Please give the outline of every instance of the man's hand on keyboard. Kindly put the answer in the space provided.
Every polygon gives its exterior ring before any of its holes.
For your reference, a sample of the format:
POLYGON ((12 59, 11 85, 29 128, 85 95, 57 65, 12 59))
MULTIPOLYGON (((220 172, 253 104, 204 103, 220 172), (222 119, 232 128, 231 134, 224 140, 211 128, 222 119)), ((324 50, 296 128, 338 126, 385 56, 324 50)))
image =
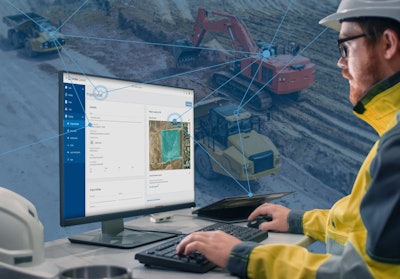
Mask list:
POLYGON ((227 264, 229 257, 230 253, 234 246, 242 241, 224 232, 220 231, 210 231, 208 232, 195 232, 189 235, 182 240, 177 247, 177 253, 188 255, 192 252, 197 251, 204 255, 208 260, 212 262, 221 267, 225 268, 227 264))

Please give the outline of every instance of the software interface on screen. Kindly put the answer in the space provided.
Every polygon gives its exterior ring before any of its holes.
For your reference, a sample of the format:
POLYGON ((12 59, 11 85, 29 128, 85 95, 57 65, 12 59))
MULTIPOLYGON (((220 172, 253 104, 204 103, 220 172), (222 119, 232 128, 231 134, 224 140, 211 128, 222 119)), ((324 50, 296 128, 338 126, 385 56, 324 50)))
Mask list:
POLYGON ((194 202, 193 127, 193 111, 194 91, 189 89, 138 83, 116 79, 63 72, 59 74, 62 79, 60 94, 60 116, 62 120, 61 163, 61 186, 62 195, 61 222, 63 226, 78 219, 83 223, 93 217, 111 214, 128 212, 165 207, 194 202))

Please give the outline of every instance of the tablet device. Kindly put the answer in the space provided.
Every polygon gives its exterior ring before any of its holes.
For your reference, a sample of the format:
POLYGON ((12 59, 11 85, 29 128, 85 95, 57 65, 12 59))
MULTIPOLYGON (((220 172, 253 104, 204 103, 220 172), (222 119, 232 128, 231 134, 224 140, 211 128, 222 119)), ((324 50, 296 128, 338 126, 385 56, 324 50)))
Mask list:
POLYGON ((280 192, 278 193, 274 193, 254 195, 253 197, 243 196, 227 197, 203 207, 193 210, 191 214, 197 214, 198 217, 219 222, 233 223, 236 222, 245 222, 252 211, 262 204, 283 197, 294 192, 280 192))

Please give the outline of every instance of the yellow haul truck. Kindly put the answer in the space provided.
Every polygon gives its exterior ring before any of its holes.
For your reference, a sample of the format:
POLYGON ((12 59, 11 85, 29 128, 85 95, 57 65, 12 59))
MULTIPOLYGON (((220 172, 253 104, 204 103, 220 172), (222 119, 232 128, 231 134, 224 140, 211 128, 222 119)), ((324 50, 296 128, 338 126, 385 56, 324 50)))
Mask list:
POLYGON ((195 163, 197 171, 204 177, 208 179, 216 178, 220 174, 242 181, 253 180, 279 171, 281 167, 280 160, 280 153, 270 139, 265 135, 260 134, 255 128, 256 126, 259 131, 261 121, 259 117, 252 115, 247 111, 230 102, 226 99, 220 97, 217 97, 196 103, 194 108, 195 122, 195 137, 196 141, 195 156, 195 163))
POLYGON ((8 40, 15 49, 24 48, 26 56, 33 57, 40 53, 50 53, 62 48, 65 44, 65 39, 51 23, 49 20, 35 13, 20 14, 3 17, 3 21, 9 28, 7 34, 8 40))

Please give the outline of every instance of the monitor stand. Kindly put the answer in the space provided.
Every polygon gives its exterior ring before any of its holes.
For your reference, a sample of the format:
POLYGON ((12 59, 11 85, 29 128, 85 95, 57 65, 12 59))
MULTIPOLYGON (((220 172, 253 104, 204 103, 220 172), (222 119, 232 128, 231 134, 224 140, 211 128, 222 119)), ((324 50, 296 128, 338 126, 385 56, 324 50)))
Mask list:
POLYGON ((68 237, 71 243, 76 243, 118 248, 128 249, 156 242, 177 236, 180 232, 169 232, 143 229, 136 227, 124 227, 123 219, 113 219, 115 220, 103 221, 102 224, 102 228, 97 230, 86 232, 68 237))

